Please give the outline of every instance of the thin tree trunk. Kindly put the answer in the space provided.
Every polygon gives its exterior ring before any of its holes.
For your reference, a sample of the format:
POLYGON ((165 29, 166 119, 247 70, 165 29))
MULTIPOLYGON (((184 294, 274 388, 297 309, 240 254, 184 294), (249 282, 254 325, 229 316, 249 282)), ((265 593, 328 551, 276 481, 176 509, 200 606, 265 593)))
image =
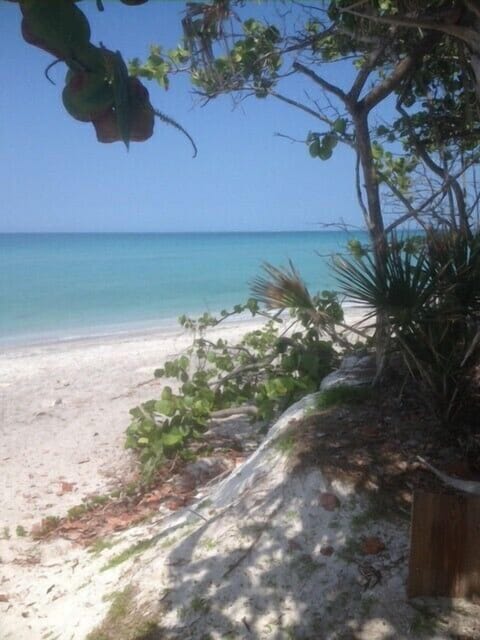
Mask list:
MULTIPOLYGON (((368 121, 368 112, 361 103, 357 103, 351 113, 354 123, 356 134, 356 144, 363 175, 367 207, 367 212, 366 222, 372 242, 375 262, 379 275, 385 271, 385 261, 388 249, 383 220, 378 178, 372 153, 371 140, 368 121)), ((384 365, 388 338, 387 319, 384 314, 378 313, 375 338, 376 356, 376 366, 377 370, 376 381, 380 378, 384 365)))

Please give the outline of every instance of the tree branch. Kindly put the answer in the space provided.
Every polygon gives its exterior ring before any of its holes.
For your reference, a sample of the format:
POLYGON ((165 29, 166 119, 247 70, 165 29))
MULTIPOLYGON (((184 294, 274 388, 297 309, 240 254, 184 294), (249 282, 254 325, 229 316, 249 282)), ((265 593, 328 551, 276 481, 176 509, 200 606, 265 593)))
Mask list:
POLYGON ((337 96, 340 100, 346 104, 348 103, 348 95, 337 86, 330 83, 310 69, 297 61, 292 64, 293 68, 297 71, 308 77, 314 82, 319 85, 325 90, 337 96))
POLYGON ((381 46, 371 53, 363 66, 360 70, 348 94, 349 99, 353 102, 357 101, 364 86, 370 74, 374 68, 380 57, 384 52, 387 44, 385 41, 381 46))
MULTIPOLYGON (((347 8, 340 11, 377 23, 398 26, 436 31, 448 34, 458 38, 468 43, 472 43, 472 41, 478 42, 478 36, 474 30, 456 24, 440 22, 440 20, 422 17, 411 18, 406 16, 401 16, 391 17, 367 14, 347 8), (470 37, 466 34, 470 33, 470 37)), ((458 20, 461 14, 457 8, 438 15, 438 18, 444 19, 448 17, 458 20)))
POLYGON ((423 57, 439 39, 438 34, 430 34, 422 39, 418 46, 408 55, 399 62, 391 74, 381 82, 374 87, 361 102, 367 113, 376 106, 397 88, 404 79, 421 61, 423 57))
POLYGON ((279 100, 297 108, 314 117, 322 121, 322 122, 326 122, 325 117, 309 107, 291 98, 289 98, 275 91, 269 91, 269 95, 273 96, 279 100))
POLYGON ((463 192, 458 180, 451 175, 448 171, 436 163, 427 151, 425 147, 418 138, 410 122, 409 115, 402 105, 399 99, 396 106, 397 110, 405 119, 410 132, 410 136, 416 151, 425 164, 430 170, 441 178, 448 187, 448 191, 452 190, 455 196, 457 207, 457 211, 461 229, 469 236, 471 235, 463 192))

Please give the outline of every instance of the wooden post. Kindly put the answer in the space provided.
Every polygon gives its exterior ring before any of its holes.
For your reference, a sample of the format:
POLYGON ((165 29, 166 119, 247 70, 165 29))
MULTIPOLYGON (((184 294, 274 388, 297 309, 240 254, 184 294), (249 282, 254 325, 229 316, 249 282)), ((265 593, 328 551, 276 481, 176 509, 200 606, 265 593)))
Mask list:
POLYGON ((411 542, 407 593, 409 597, 423 596, 461 598, 469 598, 480 597, 480 496, 473 496, 465 494, 440 494, 419 492, 414 494, 411 529, 411 542))

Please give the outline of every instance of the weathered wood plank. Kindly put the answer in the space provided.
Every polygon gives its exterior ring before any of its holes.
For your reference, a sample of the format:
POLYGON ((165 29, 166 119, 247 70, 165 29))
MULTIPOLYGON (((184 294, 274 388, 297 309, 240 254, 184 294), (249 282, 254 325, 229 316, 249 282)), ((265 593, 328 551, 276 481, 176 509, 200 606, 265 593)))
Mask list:
POLYGON ((460 494, 439 494, 419 492, 414 495, 412 514, 410 560, 407 592, 409 597, 428 596, 469 598, 480 597, 480 497, 460 494))

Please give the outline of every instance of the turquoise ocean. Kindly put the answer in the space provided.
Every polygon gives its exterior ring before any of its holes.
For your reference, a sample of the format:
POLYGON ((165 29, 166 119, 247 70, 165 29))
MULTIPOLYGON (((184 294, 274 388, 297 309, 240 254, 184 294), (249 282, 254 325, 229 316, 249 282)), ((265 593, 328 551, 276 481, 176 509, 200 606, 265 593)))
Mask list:
POLYGON ((178 316, 184 313, 195 315, 205 311, 216 312, 246 300, 249 295, 249 284, 260 272, 263 261, 278 266, 286 266, 291 259, 313 292, 335 286, 328 265, 328 255, 344 251, 348 238, 366 239, 362 232, 352 235, 345 232, 323 231, 315 232, 230 233, 156 233, 0 234, 0 345, 27 344, 174 326, 178 316))

